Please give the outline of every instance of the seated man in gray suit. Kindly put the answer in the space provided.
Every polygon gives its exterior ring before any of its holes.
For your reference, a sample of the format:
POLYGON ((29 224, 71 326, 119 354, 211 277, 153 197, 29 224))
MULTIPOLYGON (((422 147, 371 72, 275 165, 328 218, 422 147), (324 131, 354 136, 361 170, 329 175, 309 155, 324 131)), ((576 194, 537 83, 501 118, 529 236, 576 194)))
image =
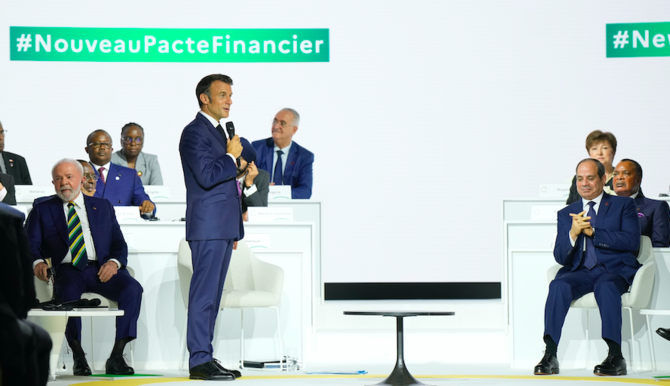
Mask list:
POLYGON ((242 153, 240 159, 240 165, 237 169, 237 179, 242 193, 242 197, 247 207, 258 206, 268 207, 269 181, 270 177, 268 172, 257 168, 255 163, 257 158, 256 150, 252 146, 245 138, 240 138, 240 142, 243 147, 242 153))

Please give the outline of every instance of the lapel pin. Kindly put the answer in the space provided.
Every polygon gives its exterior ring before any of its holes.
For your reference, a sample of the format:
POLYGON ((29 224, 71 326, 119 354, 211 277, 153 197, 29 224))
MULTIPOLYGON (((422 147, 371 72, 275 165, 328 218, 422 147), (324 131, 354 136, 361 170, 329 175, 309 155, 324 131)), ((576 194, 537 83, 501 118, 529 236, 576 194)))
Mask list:
POLYGON ((97 210, 97 207, 93 207, 94 210, 97 210))
POLYGON ((115 180, 116 178, 116 180, 120 180, 120 176, 116 176, 115 180))
POLYGON ((142 171, 138 171, 137 173, 140 178, 143 174, 143 172, 142 171))

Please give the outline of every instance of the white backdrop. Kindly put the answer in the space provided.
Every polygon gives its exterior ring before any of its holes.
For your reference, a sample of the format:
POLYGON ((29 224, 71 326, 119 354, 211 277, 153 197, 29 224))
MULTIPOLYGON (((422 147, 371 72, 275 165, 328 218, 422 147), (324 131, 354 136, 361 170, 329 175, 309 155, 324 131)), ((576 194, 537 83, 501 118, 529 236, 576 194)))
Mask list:
POLYGON ((198 1, 34 1, 0 2, 0 121, 8 132, 5 149, 27 157, 34 184, 49 184, 51 164, 63 157, 85 158, 85 137, 96 128, 110 131, 118 151, 121 126, 132 120, 146 129, 146 152, 159 155, 165 181, 176 199, 186 198, 178 150, 179 135, 198 110, 193 89, 204 75, 221 72, 234 79, 231 117, 239 134, 251 140, 269 137, 272 116, 283 106, 294 107, 303 117, 295 140, 315 153, 313 198, 325 201, 323 281, 329 282, 485 282, 502 280, 501 198, 536 196, 541 183, 569 183, 577 161, 585 157, 584 138, 594 129, 614 132, 620 142, 616 158, 635 158, 645 169, 644 189, 649 197, 668 190, 667 116, 668 58, 607 59, 605 55, 606 23, 670 21, 670 2, 575 1, 298 1, 212 2, 198 1), (329 63, 112 63, 9 61, 9 26, 193 28, 329 28, 331 49, 329 63))

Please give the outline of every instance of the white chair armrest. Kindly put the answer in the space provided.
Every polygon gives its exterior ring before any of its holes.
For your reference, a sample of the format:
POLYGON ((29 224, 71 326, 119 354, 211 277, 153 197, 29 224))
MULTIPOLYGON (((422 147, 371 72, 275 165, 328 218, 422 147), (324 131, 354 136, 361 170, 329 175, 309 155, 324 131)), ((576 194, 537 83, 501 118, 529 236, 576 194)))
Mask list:
POLYGON ((630 297, 628 303, 623 305, 635 308, 643 308, 647 306, 650 300, 655 278, 656 267, 655 261, 649 261, 641 267, 637 272, 635 276, 629 293, 630 297))
POLYGON ((547 274, 547 279, 549 283, 554 280, 558 272, 562 267, 562 265, 558 264, 556 264, 548 269, 547 274))
POLYGON ((268 292, 275 294, 278 303, 279 303, 283 289, 284 273, 283 269, 276 265, 259 260, 256 260, 254 268, 254 273, 255 289, 268 292))

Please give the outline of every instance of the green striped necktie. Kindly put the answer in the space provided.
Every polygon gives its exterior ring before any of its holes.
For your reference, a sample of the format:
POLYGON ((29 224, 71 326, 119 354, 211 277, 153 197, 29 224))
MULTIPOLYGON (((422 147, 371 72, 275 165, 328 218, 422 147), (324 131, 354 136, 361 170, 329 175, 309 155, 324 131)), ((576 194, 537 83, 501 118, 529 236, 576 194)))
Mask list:
POLYGON ((68 226, 69 242, 73 266, 82 271, 86 266, 88 261, 88 257, 84 240, 81 223, 76 211, 73 203, 71 202, 67 204, 69 209, 68 214, 68 226))

